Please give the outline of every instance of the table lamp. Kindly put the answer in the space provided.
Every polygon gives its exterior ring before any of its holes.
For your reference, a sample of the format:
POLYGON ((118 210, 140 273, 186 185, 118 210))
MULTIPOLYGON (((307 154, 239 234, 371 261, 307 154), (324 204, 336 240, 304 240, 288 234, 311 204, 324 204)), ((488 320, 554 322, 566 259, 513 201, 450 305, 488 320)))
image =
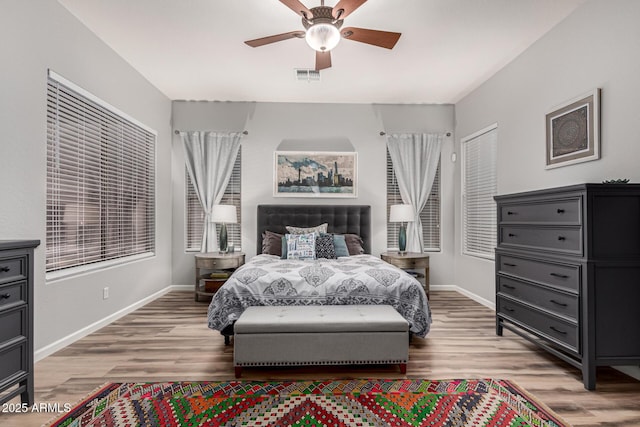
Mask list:
POLYGON ((237 223, 237 215, 236 206, 232 205, 214 205, 212 212, 212 222, 221 224, 219 236, 219 242, 220 252, 227 252, 228 246, 227 238, 227 234, 226 223, 237 223))
POLYGON ((406 204, 400 204, 396 205, 391 205, 390 210, 389 222, 400 222, 400 227, 399 231, 398 240, 399 253, 404 254, 406 251, 406 231, 405 222, 410 222, 414 220, 414 214, 412 205, 406 204))

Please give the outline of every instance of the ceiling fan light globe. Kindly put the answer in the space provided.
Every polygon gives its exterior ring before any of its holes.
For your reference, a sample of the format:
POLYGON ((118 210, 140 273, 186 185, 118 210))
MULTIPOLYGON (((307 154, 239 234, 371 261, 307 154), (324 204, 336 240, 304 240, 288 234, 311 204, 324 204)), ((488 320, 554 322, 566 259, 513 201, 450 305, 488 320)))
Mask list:
POLYGON ((317 51, 324 52, 329 51, 336 47, 341 38, 339 30, 334 25, 327 23, 318 23, 308 27, 305 37, 308 44, 311 48, 317 51))

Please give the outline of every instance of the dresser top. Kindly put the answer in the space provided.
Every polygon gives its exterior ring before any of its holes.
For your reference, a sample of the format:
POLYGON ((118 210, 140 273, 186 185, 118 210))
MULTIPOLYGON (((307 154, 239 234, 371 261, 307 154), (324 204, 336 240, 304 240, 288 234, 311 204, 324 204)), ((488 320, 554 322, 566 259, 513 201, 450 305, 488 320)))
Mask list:
POLYGON ((40 240, 0 240, 0 250, 18 249, 23 248, 34 248, 40 245, 40 240))
POLYGON ((511 198, 521 196, 528 196, 547 195, 556 193, 577 192, 581 191, 616 192, 640 192, 640 183, 618 184, 587 183, 551 188, 548 188, 536 190, 505 194, 502 194, 494 196, 495 201, 504 198, 511 198))

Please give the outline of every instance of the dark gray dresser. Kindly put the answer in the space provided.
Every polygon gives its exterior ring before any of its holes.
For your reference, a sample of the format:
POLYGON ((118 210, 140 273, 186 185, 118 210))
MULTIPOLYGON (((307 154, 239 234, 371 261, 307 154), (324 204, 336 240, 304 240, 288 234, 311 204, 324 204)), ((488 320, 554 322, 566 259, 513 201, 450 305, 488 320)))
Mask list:
POLYGON ((596 385, 596 365, 640 365, 640 184, 582 184, 560 188, 497 196, 498 242, 496 254, 496 332, 500 336, 506 328, 532 341, 581 370, 585 389, 594 390, 596 385))
POLYGON ((33 361, 33 256, 34 248, 40 244, 39 240, 17 241, 0 240, 0 403, 3 403, 20 394, 22 402, 32 406, 34 400, 33 361))

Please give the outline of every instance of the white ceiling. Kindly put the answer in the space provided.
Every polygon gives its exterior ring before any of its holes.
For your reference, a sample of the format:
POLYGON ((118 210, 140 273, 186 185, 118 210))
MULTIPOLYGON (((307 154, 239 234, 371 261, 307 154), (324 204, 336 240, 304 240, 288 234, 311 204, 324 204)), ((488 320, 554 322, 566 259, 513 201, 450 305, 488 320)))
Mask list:
MULTIPOLYGON (((579 6, 585 0, 370 0, 345 19, 344 27, 350 26, 400 32, 402 36, 394 49, 390 50, 343 39, 332 52, 333 67, 321 72, 321 81, 312 83, 296 81, 294 68, 314 68, 315 55, 303 39, 292 39, 256 48, 245 45, 243 41, 296 30, 303 30, 300 17, 277 0, 58 0, 64 6, 171 100, 199 100, 285 102, 412 103, 455 103, 512 60, 579 6)), ((301 0, 309 8, 319 5, 320 0, 301 0)), ((325 5, 334 6, 337 1, 327 0, 325 5)))

